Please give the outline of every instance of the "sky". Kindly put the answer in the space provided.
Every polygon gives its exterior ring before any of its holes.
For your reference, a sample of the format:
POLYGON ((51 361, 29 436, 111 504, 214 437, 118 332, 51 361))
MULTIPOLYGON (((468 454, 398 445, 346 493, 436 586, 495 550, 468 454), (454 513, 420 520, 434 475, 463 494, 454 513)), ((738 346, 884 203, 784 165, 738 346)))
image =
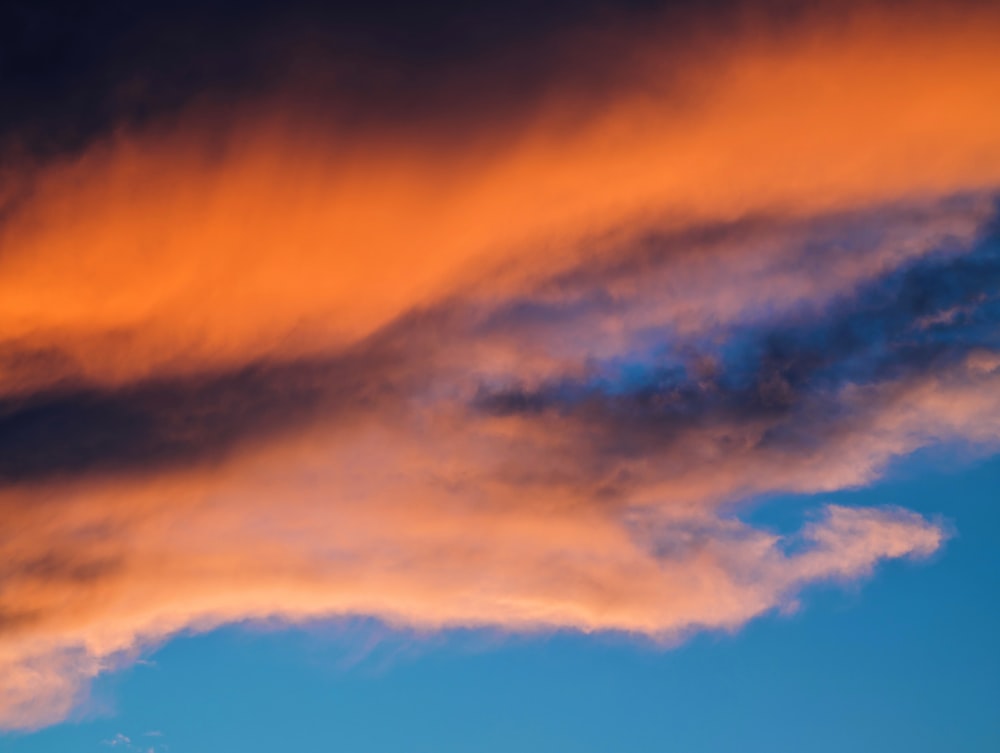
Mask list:
POLYGON ((1000 510, 1000 10, 990 2, 458 2, 156 2, 3 3, 0 13, 0 459, 0 750, 13 753, 331 750, 358 751, 993 751, 999 749, 1000 510))

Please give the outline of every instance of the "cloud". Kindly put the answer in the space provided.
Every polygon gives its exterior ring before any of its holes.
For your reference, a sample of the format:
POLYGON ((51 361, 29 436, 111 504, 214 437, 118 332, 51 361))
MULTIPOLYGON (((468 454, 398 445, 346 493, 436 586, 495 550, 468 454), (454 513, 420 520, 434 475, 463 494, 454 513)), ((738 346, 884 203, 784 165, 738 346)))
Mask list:
POLYGON ((779 44, 752 30, 726 52, 689 60, 657 59, 656 46, 632 61, 631 82, 600 94, 580 112, 553 90, 541 112, 512 122, 483 119, 447 140, 403 120, 366 133, 342 129, 289 103, 234 105, 224 120, 193 108, 173 126, 133 130, 97 143, 76 157, 52 161, 8 181, 27 188, 5 215, 0 273, 0 339, 33 351, 42 373, 81 372, 89 379, 119 382, 170 371, 228 366, 275 353, 325 350, 366 336, 413 307, 428 304, 500 266, 547 267, 576 252, 588 237, 652 220, 676 227, 759 212, 800 215, 889 201, 987 189, 1000 182, 996 158, 1000 124, 992 96, 1000 83, 993 60, 996 18, 980 11, 940 17, 863 15, 844 32, 819 26, 779 44), (677 78, 685 96, 667 95, 654 84, 677 78))
MULTIPOLYGON (((30 532, 18 542, 4 542, 8 573, 5 610, 21 610, 22 621, 10 621, 4 632, 4 670, 40 666, 74 697, 93 673, 113 668, 134 651, 185 629, 203 630, 226 622, 275 617, 292 621, 349 614, 375 615, 395 625, 432 629, 454 626, 494 626, 527 631, 565 627, 589 630, 627 630, 673 640, 696 628, 733 629, 760 613, 785 605, 802 585, 819 579, 859 577, 883 558, 934 552, 943 537, 938 527, 912 514, 895 511, 833 509, 801 534, 805 543, 787 556, 781 538, 705 510, 657 509, 647 504, 623 511, 604 507, 587 496, 551 487, 543 497, 536 486, 483 481, 443 478, 445 459, 406 446, 386 451, 390 437, 379 434, 352 439, 342 458, 329 445, 295 453, 298 463, 257 457, 219 479, 178 479, 61 496, 57 521, 21 504, 20 530, 30 532), (56 549, 87 577, 61 576, 68 566, 41 577, 31 566, 37 548, 56 549), (70 646, 77 648, 73 663, 61 659, 70 646), (86 567, 111 557, 114 567, 86 567)), ((22 703, 3 709, 7 726, 31 726, 59 719, 71 701, 40 696, 38 682, 4 690, 22 703)))
MULTIPOLYGON (((271 618, 295 621, 338 615, 373 615, 395 625, 434 629, 456 626, 499 626, 508 630, 622 630, 674 641, 695 629, 732 629, 769 610, 793 606, 797 592, 810 582, 860 578, 885 558, 926 555, 936 550, 945 537, 940 526, 904 510, 831 507, 790 537, 755 529, 731 515, 731 504, 769 491, 821 492, 873 482, 889 460, 929 444, 958 440, 994 447, 1000 426, 1000 357, 972 341, 958 360, 943 364, 932 358, 911 358, 862 382, 842 363, 865 355, 860 346, 833 353, 839 382, 801 375, 770 396, 769 379, 727 396, 718 377, 695 373, 691 384, 640 380, 578 396, 564 385, 545 392, 541 406, 518 400, 499 411, 479 390, 428 379, 404 400, 368 403, 345 425, 334 412, 215 462, 74 480, 42 479, 7 486, 0 503, 13 532, 1 545, 7 568, 4 595, 4 677, 18 678, 30 668, 36 678, 7 688, 6 725, 33 726, 62 717, 93 675, 128 662, 135 652, 184 630, 204 630, 226 622, 271 618)), ((954 342, 963 346, 963 326, 952 323, 954 342)), ((853 304, 870 307, 871 298, 858 294, 853 304)))
MULTIPOLYGON (((116 747, 123 746, 124 750, 140 753, 154 753, 155 750, 166 750, 167 746, 162 744, 155 746, 144 746, 123 733, 116 733, 114 737, 110 739, 102 740, 102 744, 111 747, 116 747)), ((142 737, 162 737, 163 733, 159 731, 152 731, 143 733, 142 737)))
POLYGON ((31 728, 65 719, 97 674, 124 666, 171 636, 251 619, 306 620, 361 614, 416 631, 483 625, 511 631, 619 630, 671 643, 697 630, 733 630, 769 611, 790 609, 809 584, 865 578, 884 559, 930 556, 945 540, 944 524, 895 507, 861 509, 813 502, 798 532, 779 534, 741 520, 742 504, 774 492, 813 495, 875 483, 893 460, 923 448, 957 443, 971 454, 995 452, 1000 431, 1000 268, 995 191, 1000 179, 995 16, 981 8, 973 14, 859 12, 840 25, 822 13, 778 37, 750 25, 708 56, 657 54, 658 26, 641 34, 627 24, 599 38, 612 48, 631 38, 637 52, 587 97, 571 85, 576 36, 546 56, 552 72, 539 108, 496 120, 476 104, 428 119, 353 130, 289 100, 238 98, 224 119, 210 108, 181 107, 176 122, 132 129, 15 173, 0 232, 0 720, 4 728, 31 728))
MULTIPOLYGON (((889 207, 798 221, 773 218, 707 227, 666 236, 644 234, 529 283, 511 297, 473 289, 403 317, 359 342, 325 355, 255 360, 226 370, 213 368, 194 374, 165 374, 120 386, 72 380, 30 388, 31 354, 10 345, 5 361, 9 394, 0 401, 0 480, 14 483, 122 472, 140 473, 219 461, 243 447, 277 439, 319 424, 349 427, 386 413, 401 413, 420 403, 430 411, 446 399, 470 402, 475 409, 503 417, 533 411, 541 423, 547 413, 631 431, 645 443, 685 437, 689 428, 739 412, 741 422, 756 416, 793 425, 800 436, 834 427, 825 413, 808 422, 798 404, 809 398, 812 413, 840 398, 830 388, 850 378, 875 379, 881 371, 925 367, 996 343, 989 330, 971 326, 977 316, 989 317, 990 293, 1000 277, 1000 266, 990 243, 969 254, 993 212, 993 203, 974 197, 914 208, 889 207), (927 330, 926 318, 958 306, 966 311, 927 330), (822 378, 828 391, 797 391, 793 383, 822 378)), ((607 441, 621 449, 630 446, 629 437, 616 435, 607 441)))

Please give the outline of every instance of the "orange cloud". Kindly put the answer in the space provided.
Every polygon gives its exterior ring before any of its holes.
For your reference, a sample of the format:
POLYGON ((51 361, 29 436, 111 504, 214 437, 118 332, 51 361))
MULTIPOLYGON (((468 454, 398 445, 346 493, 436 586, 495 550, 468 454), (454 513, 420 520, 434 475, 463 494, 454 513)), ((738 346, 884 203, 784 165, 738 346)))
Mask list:
POLYGON ((559 457, 545 444, 574 442, 551 430, 536 434, 496 418, 450 426, 448 415, 381 417, 341 431, 328 429, 237 458, 220 467, 151 477, 10 488, 0 493, 0 505, 9 524, 0 545, 7 572, 2 601, 0 724, 19 729, 62 719, 93 677, 181 630, 205 630, 227 622, 271 618, 296 621, 343 615, 374 615, 394 625, 431 629, 453 626, 492 626, 525 631, 553 628, 630 631, 669 641, 696 629, 734 629, 768 610, 793 607, 797 590, 814 581, 860 578, 883 559, 932 554, 945 538, 941 527, 905 510, 827 507, 823 515, 791 538, 756 529, 727 516, 724 506, 753 492, 828 491, 871 482, 890 459, 930 443, 954 438, 993 443, 1000 434, 1000 370, 981 352, 947 373, 878 387, 878 396, 861 390, 847 399, 863 402, 850 429, 802 455, 771 451, 747 438, 735 452, 732 434, 765 427, 717 427, 730 438, 718 445, 703 433, 644 469, 631 469, 638 482, 623 499, 602 498, 599 480, 555 481, 505 474, 505 458, 544 457, 557 472, 559 457))
MULTIPOLYGON (((639 39, 626 84, 582 102, 555 89, 540 112, 498 124, 475 122, 454 140, 405 124, 362 135, 247 104, 224 126, 192 111, 177 128, 128 133, 19 178, 0 231, 0 419, 24 419, 15 429, 54 456, 114 448, 105 466, 65 463, 48 476, 29 475, 26 454, 0 485, 0 727, 27 728, 63 719, 92 679, 178 632, 245 620, 367 615, 417 629, 491 625, 510 630, 621 630, 672 641, 696 629, 734 629, 769 610, 788 608, 809 582, 863 577, 883 559, 932 554, 943 542, 942 526, 903 510, 832 507, 786 538, 739 521, 733 506, 759 493, 822 493, 874 482, 892 459, 937 442, 969 441, 992 450, 1000 433, 1000 376, 994 349, 967 347, 941 366, 826 387, 822 401, 799 400, 781 374, 723 397, 706 358, 703 393, 716 402, 684 423, 684 411, 664 412, 652 428, 606 400, 493 412, 477 378, 515 375, 531 386, 623 350, 631 335, 656 322, 699 334, 807 305, 815 310, 933 252, 964 254, 994 210, 986 200, 941 201, 1000 185, 1000 16, 982 9, 964 15, 860 16, 837 30, 817 22, 786 38, 749 32, 705 59, 661 55, 655 32, 639 39), (512 325, 481 340, 450 321, 521 297, 566 297, 572 273, 602 278, 609 298, 633 296, 643 302, 577 336, 587 347, 560 352, 558 335, 535 338, 512 325), (821 224, 897 203, 928 208, 858 247, 802 250, 821 224), (673 257, 616 277, 623 249, 652 228, 674 239, 673 257), (115 419, 91 435, 85 410, 61 424, 44 413, 63 393, 115 419), (142 464, 201 436, 227 450, 155 467, 142 464), (156 435, 147 455, 129 453, 142 432, 156 435), (301 388, 304 406, 285 399, 283 379, 301 388), (698 239, 704 227, 731 229, 733 237, 698 239), (731 395, 755 400, 754 410, 730 410, 731 395), (256 429, 269 441, 225 444, 256 429), (802 427, 811 442, 773 438, 802 427)), ((920 318, 922 332, 960 316, 948 319, 920 318)))
POLYGON ((630 82, 583 105, 562 101, 556 89, 536 116, 494 126, 486 122, 447 142, 403 125, 368 136, 265 113, 249 104, 226 127, 204 123, 193 113, 174 130, 121 135, 74 160, 43 167, 3 225, 0 265, 0 340, 23 350, 62 352, 65 363, 46 362, 45 373, 80 370, 92 379, 115 382, 166 369, 187 370, 271 353, 322 349, 352 341, 416 306, 428 304, 499 267, 533 271, 575 256, 588 237, 621 227, 674 226, 759 212, 794 214, 980 189, 1000 184, 1000 72, 995 42, 1000 26, 996 13, 981 11, 890 17, 864 14, 835 32, 818 25, 780 41, 750 32, 706 58, 658 56, 655 33, 639 41, 630 82))

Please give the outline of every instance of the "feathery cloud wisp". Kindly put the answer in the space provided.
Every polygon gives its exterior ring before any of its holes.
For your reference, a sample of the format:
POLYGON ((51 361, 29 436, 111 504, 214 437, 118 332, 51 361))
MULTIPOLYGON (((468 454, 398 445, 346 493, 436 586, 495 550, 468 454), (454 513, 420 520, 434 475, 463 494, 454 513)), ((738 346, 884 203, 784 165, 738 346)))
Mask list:
POLYGON ((819 25, 791 46, 751 37, 709 61, 636 55, 628 84, 573 103, 554 92, 539 115, 471 125, 460 140, 398 127, 367 136, 260 119, 248 103, 221 153, 205 152, 215 128, 195 116, 177 135, 151 131, 98 144, 76 159, 41 166, 3 216, 0 279, 0 726, 31 727, 65 718, 93 678, 179 632, 261 617, 293 620, 364 614, 409 627, 494 626, 510 630, 623 630, 672 641, 698 629, 733 629, 772 609, 788 608, 810 582, 861 578, 884 559, 930 555, 944 540, 942 526, 903 509, 826 506, 796 533, 779 535, 739 520, 739 503, 769 492, 813 494, 873 483, 893 459, 944 442, 994 452, 1000 432, 1000 262, 993 188, 1000 180, 1000 116, 993 14, 899 19, 894 26, 876 14, 836 32, 819 25), (671 95, 649 84, 668 68, 674 74, 671 95))

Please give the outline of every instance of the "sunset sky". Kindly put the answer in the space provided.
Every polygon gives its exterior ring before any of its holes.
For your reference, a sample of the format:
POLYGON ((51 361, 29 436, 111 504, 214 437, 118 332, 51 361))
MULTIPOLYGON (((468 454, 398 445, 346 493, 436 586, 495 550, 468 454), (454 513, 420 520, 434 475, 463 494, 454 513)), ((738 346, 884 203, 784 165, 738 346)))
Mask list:
POLYGON ((680 2, 571 0, 310 2, 110 0, 99 3, 2 2, 0 13, 0 751, 14 753, 349 751, 909 753, 1000 751, 1000 5, 984 1, 680 2))

